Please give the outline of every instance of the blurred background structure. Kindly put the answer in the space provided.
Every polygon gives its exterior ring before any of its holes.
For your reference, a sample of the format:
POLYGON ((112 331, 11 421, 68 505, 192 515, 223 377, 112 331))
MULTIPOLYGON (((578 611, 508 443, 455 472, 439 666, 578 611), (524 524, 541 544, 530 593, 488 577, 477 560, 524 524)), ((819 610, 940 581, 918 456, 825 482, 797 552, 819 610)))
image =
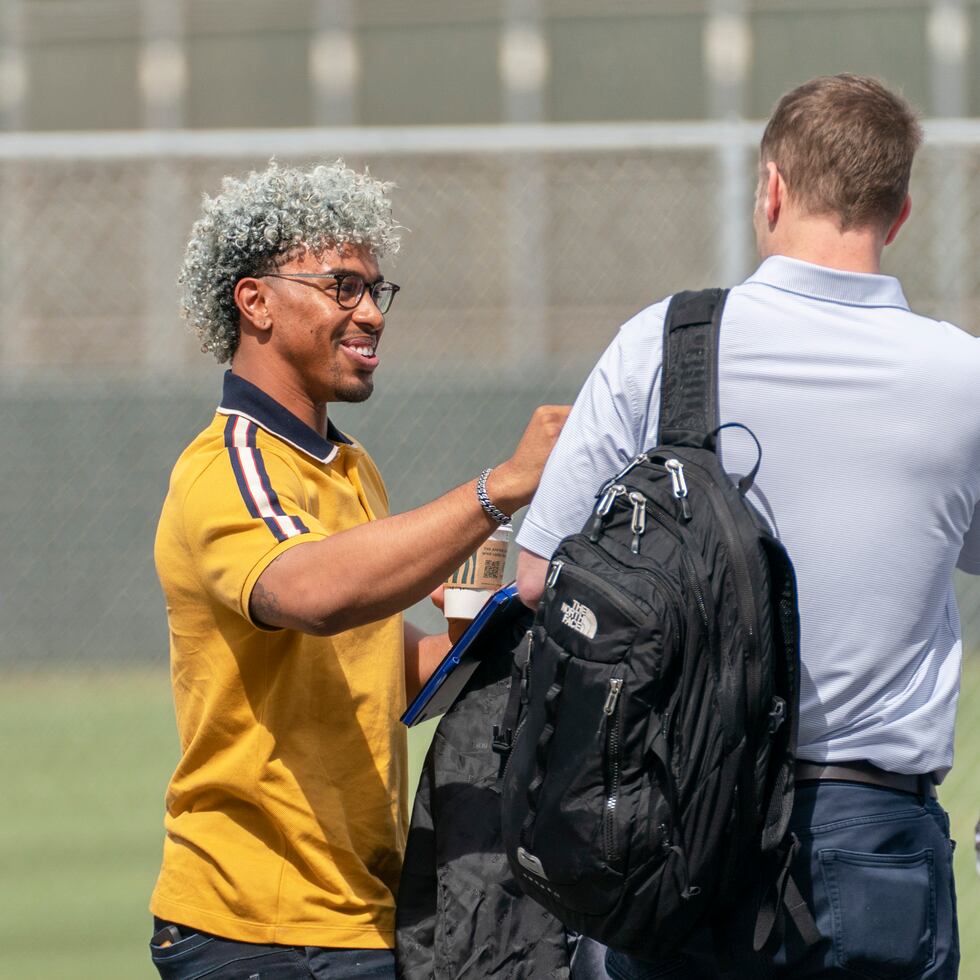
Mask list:
MULTIPOLYGON (((164 787, 178 751, 168 685, 165 612, 152 564, 152 537, 171 466, 182 447, 211 419, 224 370, 199 351, 178 317, 175 278, 202 194, 218 192, 222 175, 263 167, 272 156, 291 165, 338 157, 395 183, 396 212, 406 229, 402 251, 384 270, 403 287, 385 333, 375 396, 362 406, 338 406, 331 417, 367 445, 385 474, 396 511, 419 504, 506 455, 535 404, 572 399, 593 362, 627 317, 674 289, 734 284, 754 267, 750 219, 760 123, 781 93, 815 74, 850 71, 876 75, 904 92, 927 118, 927 141, 913 173, 913 218, 885 258, 915 308, 980 334, 980 266, 976 261, 980 203, 980 2, 956 0, 411 0, 0 0, 0 508, 4 557, 0 569, 0 779, 7 801, 0 831, 0 978, 150 977, 146 904, 160 855, 164 787)), ((958 582, 967 651, 957 764, 941 795, 966 846, 980 806, 980 582, 958 582)), ((965 845, 958 875, 965 976, 980 976, 980 887, 965 845)), ((439 625, 430 609, 411 613, 423 626, 439 625)))

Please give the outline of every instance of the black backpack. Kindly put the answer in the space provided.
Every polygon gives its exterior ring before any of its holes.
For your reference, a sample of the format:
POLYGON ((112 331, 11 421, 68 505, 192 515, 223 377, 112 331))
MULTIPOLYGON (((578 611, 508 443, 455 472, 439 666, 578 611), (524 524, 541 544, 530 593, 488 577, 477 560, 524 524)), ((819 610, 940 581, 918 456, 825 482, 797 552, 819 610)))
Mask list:
MULTIPOLYGON (((562 540, 550 563, 545 593, 534 620, 529 665, 494 740, 506 760, 503 770, 503 835, 508 861, 523 890, 571 928, 624 952, 648 958, 672 952, 702 926, 715 924, 737 906, 757 900, 756 950, 780 934, 778 909, 801 904, 786 872, 796 844, 786 830, 793 802, 799 666, 796 584, 789 556, 745 497, 760 463, 735 486, 717 458, 717 349, 724 290, 678 293, 670 303, 664 329, 659 445, 639 456, 604 486, 585 529, 562 540)), ((818 938, 804 905, 794 916, 807 943, 818 938)))

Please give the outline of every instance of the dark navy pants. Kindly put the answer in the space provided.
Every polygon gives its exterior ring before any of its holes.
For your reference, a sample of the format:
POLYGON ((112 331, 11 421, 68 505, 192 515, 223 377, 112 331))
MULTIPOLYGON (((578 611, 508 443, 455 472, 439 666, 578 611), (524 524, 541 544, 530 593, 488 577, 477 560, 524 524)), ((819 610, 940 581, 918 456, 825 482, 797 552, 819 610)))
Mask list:
POLYGON ((743 959, 720 966, 709 936, 698 936, 682 953, 651 963, 609 951, 605 968, 614 980, 654 980, 658 978, 697 980, 845 978, 872 980, 956 980, 960 960, 948 816, 935 800, 893 790, 850 783, 827 781, 798 785, 791 827, 802 843, 791 872, 813 913, 823 940, 807 949, 791 922, 787 922, 783 943, 772 961, 751 957, 751 922, 738 929, 743 959))
MULTIPOLYGON (((342 949, 259 944, 234 941, 178 926, 180 939, 167 946, 150 944, 151 959, 164 980, 308 980, 395 980, 394 956, 391 950, 342 949)), ((163 923, 157 922, 154 927, 159 930, 163 923)))

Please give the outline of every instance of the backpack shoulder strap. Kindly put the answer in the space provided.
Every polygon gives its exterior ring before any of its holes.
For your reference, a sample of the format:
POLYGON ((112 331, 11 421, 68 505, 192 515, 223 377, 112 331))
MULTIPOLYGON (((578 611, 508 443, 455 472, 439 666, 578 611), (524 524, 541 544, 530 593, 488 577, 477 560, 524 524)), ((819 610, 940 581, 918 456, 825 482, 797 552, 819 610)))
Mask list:
POLYGON ((664 324, 659 427, 659 444, 715 449, 717 429, 719 425, 718 392, 718 341, 721 317, 728 290, 714 288, 697 291, 686 291, 675 294, 670 302, 664 324))

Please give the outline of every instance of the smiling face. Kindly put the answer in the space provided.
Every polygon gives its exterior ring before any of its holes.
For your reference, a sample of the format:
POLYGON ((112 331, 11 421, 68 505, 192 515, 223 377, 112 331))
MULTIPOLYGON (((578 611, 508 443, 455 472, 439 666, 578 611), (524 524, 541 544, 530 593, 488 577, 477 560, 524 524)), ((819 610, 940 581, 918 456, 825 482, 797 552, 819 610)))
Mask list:
POLYGON ((359 274, 369 286, 382 278, 375 256, 363 246, 345 246, 324 251, 319 258, 309 251, 278 266, 274 274, 253 278, 255 297, 261 297, 260 304, 243 317, 241 346, 233 362, 236 372, 241 366, 252 380, 300 417, 309 420, 311 408, 318 426, 322 407, 331 402, 361 402, 373 393, 373 374, 379 363, 378 347, 385 322, 367 287, 355 308, 345 309, 338 304, 334 274, 359 274), (288 278, 298 273, 308 277, 322 272, 324 278, 288 278))

